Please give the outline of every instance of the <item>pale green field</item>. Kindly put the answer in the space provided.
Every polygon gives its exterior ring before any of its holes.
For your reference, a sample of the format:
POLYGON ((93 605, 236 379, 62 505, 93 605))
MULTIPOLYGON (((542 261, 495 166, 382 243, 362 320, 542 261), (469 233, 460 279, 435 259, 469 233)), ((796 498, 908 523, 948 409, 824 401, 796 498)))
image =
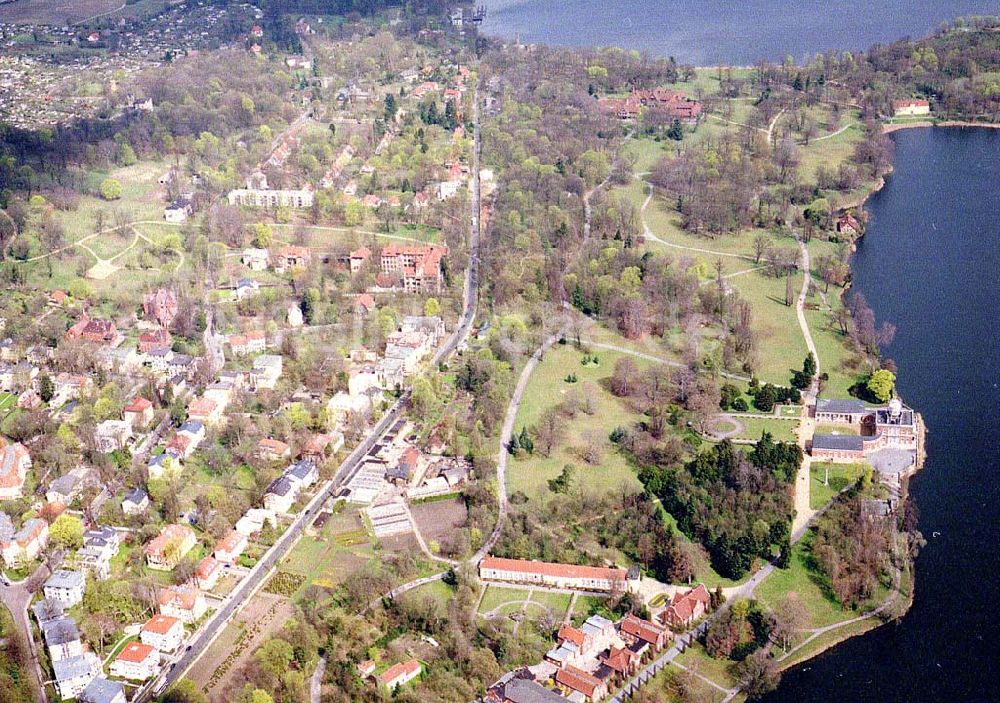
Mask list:
POLYGON ((845 488, 856 481, 862 475, 868 464, 849 464, 823 463, 812 463, 810 467, 810 506, 813 510, 822 508, 845 488), (824 480, 828 477, 830 485, 824 485, 824 480))
POLYGON ((734 412, 733 416, 743 423, 745 429, 736 437, 742 439, 759 440, 763 432, 770 432, 774 441, 791 442, 796 442, 795 431, 799 424, 797 420, 766 419, 755 417, 747 417, 734 412))
MULTIPOLYGON (((598 367, 584 367, 581 363, 582 353, 569 344, 554 346, 538 366, 530 380, 515 423, 515 432, 520 432, 522 427, 535 425, 546 410, 559 404, 571 390, 583 391, 585 384, 592 384, 596 411, 591 415, 579 411, 575 418, 564 418, 565 438, 550 457, 545 457, 536 449, 534 454, 512 459, 508 464, 507 479, 509 493, 521 491, 530 498, 543 500, 552 495, 546 482, 559 476, 566 463, 576 467, 575 482, 587 489, 603 493, 624 483, 637 490, 641 488, 634 471, 625 457, 612 447, 607 437, 616 426, 633 424, 641 418, 603 387, 613 371, 615 362, 622 354, 604 350, 595 350, 600 360, 598 367), (578 454, 590 432, 600 437, 604 446, 602 460, 596 465, 588 465, 578 454), (564 379, 571 373, 577 375, 578 383, 567 383, 564 379)), ((650 363, 635 359, 640 368, 650 363)))

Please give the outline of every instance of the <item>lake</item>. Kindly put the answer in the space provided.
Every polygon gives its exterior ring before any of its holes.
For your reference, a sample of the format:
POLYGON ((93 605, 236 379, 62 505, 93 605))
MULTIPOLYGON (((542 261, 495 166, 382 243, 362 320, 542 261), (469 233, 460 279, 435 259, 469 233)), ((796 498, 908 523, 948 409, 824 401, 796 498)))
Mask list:
POLYGON ((920 512, 919 528, 928 542, 916 562, 916 596, 912 609, 903 619, 845 643, 787 673, 778 691, 767 698, 768 703, 847 700, 889 702, 1000 701, 1000 682, 995 675, 1000 637, 998 546, 1000 542, 1000 483, 994 473, 1000 465, 1000 235, 1000 131, 988 129, 936 129, 907 130, 896 133, 895 172, 867 206, 873 218, 853 260, 854 286, 864 294, 879 320, 888 320, 899 326, 896 338, 886 352, 900 367, 899 391, 906 401, 922 413, 928 427, 926 468, 912 480, 911 491, 920 512))
POLYGON ((887 43, 906 36, 924 36, 945 21, 973 14, 997 14, 997 0, 839 0, 742 0, 574 0, 566 3, 553 0, 481 0, 488 10, 482 32, 511 39, 519 35, 522 42, 574 46, 619 46, 698 65, 751 65, 762 58, 779 59, 789 55, 798 60, 828 49, 863 50, 877 43, 887 43))

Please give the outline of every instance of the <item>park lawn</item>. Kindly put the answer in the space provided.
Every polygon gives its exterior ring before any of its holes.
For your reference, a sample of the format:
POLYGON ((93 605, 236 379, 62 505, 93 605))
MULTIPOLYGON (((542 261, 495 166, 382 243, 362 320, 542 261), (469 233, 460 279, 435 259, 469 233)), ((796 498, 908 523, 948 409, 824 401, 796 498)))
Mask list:
POLYGON ((0 392, 0 413, 5 413, 11 409, 16 403, 16 397, 14 394, 7 392, 0 392))
POLYGON ((134 245, 139 246, 143 244, 140 239, 137 243, 135 234, 129 229, 124 232, 107 232, 89 239, 86 243, 86 247, 90 249, 99 257, 103 259, 112 259, 127 251, 134 245))
POLYGON ((784 405, 779 406, 779 413, 781 417, 800 418, 802 413, 802 407, 797 405, 784 405))
POLYGON ((102 210, 105 214, 104 228, 115 226, 110 212, 120 209, 128 213, 128 221, 162 220, 165 197, 157 180, 170 168, 169 161, 142 161, 132 166, 103 171, 94 170, 84 173, 85 189, 97 193, 104 178, 114 178, 122 184, 122 197, 114 201, 106 201, 101 198, 89 195, 81 196, 78 209, 69 212, 55 211, 56 216, 65 227, 67 243, 95 233, 96 213, 102 210))
POLYGON ((829 377, 824 383, 823 396, 833 398, 849 398, 849 390, 863 375, 851 365, 856 356, 849 346, 850 342, 835 325, 831 313, 823 310, 806 310, 805 313, 819 357, 821 371, 829 377))
POLYGON ((820 462, 810 464, 810 508, 819 510, 846 488, 851 485, 865 472, 867 465, 862 463, 850 464, 820 462), (828 476, 829 485, 824 484, 828 476))
POLYGON ((794 592, 810 617, 810 627, 823 627, 855 616, 852 611, 848 611, 835 602, 823 585, 822 576, 808 568, 807 563, 812 536, 811 531, 794 545, 788 569, 777 569, 760 584, 755 591, 755 598, 770 609, 779 609, 785 597, 794 592))
MULTIPOLYGON (((624 146, 623 152, 625 156, 633 161, 633 172, 638 173, 650 172, 662 156, 666 154, 664 147, 668 142, 658 142, 654 139, 646 136, 633 139, 624 146)), ((635 182, 641 189, 642 185, 637 179, 635 182)))
POLYGON ((480 614, 488 613, 509 602, 520 602, 528 599, 530 592, 527 590, 499 587, 495 585, 486 585, 486 591, 481 602, 479 609, 480 614))
MULTIPOLYGON (((597 366, 584 367, 581 362, 583 353, 568 344, 554 346, 545 356, 530 379, 515 422, 515 432, 520 432, 522 427, 535 425, 546 410, 559 404, 570 390, 582 390, 587 383, 593 384, 595 411, 591 416, 579 410, 574 418, 564 418, 565 430, 563 440, 548 458, 543 456, 536 446, 535 454, 513 458, 508 464, 507 473, 508 493, 521 491, 532 499, 542 499, 551 496, 546 482, 559 476, 564 466, 570 463, 577 468, 573 482, 590 490, 604 492, 617 488, 624 483, 637 490, 641 488, 634 470, 627 459, 606 438, 618 426, 629 426, 642 419, 606 389, 606 381, 612 374, 615 363, 622 354, 605 350, 596 351, 601 363, 597 366), (588 465, 578 454, 592 432, 599 435, 603 444, 602 458, 597 465, 588 465), (577 375, 577 383, 567 383, 564 379, 570 373, 577 375)), ((650 363, 640 359, 634 359, 640 368, 650 363)))
POLYGON ((842 115, 841 128, 853 122, 855 123, 837 135, 824 138, 828 132, 819 135, 820 139, 814 140, 807 146, 800 145, 800 154, 799 175, 802 182, 815 183, 817 169, 822 165, 835 173, 839 165, 851 157, 858 142, 863 139, 863 125, 856 122, 855 115, 842 115))
POLYGON ((700 642, 695 642, 676 657, 675 661, 683 666, 700 674, 724 688, 733 688, 737 682, 729 670, 734 662, 729 659, 718 659, 710 656, 700 642))
POLYGON ((799 421, 774 418, 775 419, 745 416, 734 412, 733 417, 737 418, 744 426, 744 430, 736 437, 740 439, 759 440, 763 432, 770 432, 775 441, 790 442, 797 442, 795 431, 799 425, 799 421))
MULTIPOLYGON (((799 326, 794 305, 785 305, 786 282, 784 277, 769 277, 758 272, 730 279, 731 284, 751 306, 753 313, 753 328, 758 341, 760 365, 757 375, 761 381, 784 386, 788 386, 793 369, 800 369, 808 352, 802 332, 799 326)), ((797 297, 801 289, 803 277, 797 272, 792 278, 793 295, 797 297)))
MULTIPOLYGON (((650 335, 634 340, 626 338, 619 333, 603 325, 594 325, 581 335, 584 347, 590 342, 615 346, 671 361, 681 362, 681 355, 673 349, 675 345, 670 343, 673 335, 668 334, 664 340, 650 335)), ((591 351, 603 359, 605 354, 614 354, 615 352, 597 347, 593 347, 591 351)), ((637 357, 633 357, 640 366, 645 363, 653 363, 637 357)), ((705 327, 704 334, 708 335, 715 334, 713 330, 705 327)))
MULTIPOLYGON (((650 202, 643 214, 647 224, 654 235, 669 244, 677 245, 672 247, 651 241, 646 244, 660 251, 671 251, 676 255, 682 255, 703 261, 711 267, 718 256, 713 255, 717 252, 746 258, 737 259, 732 262, 726 262, 733 256, 723 256, 724 262, 742 269, 753 264, 752 255, 752 242, 758 231, 747 230, 738 234, 722 235, 713 237, 693 235, 683 230, 680 225, 680 215, 673 210, 672 202, 667 202, 659 192, 650 202), (676 246, 707 250, 708 253, 675 248, 676 246)), ((641 208, 649 193, 645 186, 638 188, 631 185, 618 191, 634 205, 637 210, 641 208)))
POLYGON ((434 602, 439 615, 446 616, 448 611, 448 604, 455 594, 455 589, 447 584, 440 580, 436 580, 412 590, 402 596, 406 599, 424 599, 429 598, 434 602))
POLYGON ((535 591, 532 595, 532 602, 536 603, 549 609, 555 618, 562 618, 569 606, 572 596, 569 594, 544 591, 535 591))

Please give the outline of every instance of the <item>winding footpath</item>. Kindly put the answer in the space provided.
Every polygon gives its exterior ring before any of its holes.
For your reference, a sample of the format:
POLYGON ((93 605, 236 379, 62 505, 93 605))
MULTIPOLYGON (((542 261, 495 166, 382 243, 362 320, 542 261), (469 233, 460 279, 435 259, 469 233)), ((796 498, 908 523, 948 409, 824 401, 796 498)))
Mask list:
POLYGON ((816 371, 812 382, 803 397, 802 416, 798 431, 798 442, 803 451, 803 460, 797 473, 794 494, 794 514, 791 538, 794 543, 804 535, 810 522, 817 513, 811 506, 811 457, 805 449, 806 438, 811 436, 816 424, 809 416, 809 407, 815 404, 818 393, 818 379, 821 373, 820 360, 805 314, 805 304, 811 282, 810 257, 808 248, 804 242, 798 240, 801 256, 801 266, 803 273, 803 282, 801 290, 796 301, 796 316, 808 350, 812 355, 816 364, 816 371))
POLYGON ((547 350, 551 348, 565 333, 568 325, 562 325, 558 331, 547 338, 532 355, 522 370, 516 387, 509 403, 500 436, 500 446, 497 456, 497 474, 499 511, 495 527, 480 549, 468 560, 470 564, 478 564, 489 552, 500 537, 508 509, 506 478, 506 470, 510 454, 507 448, 511 440, 518 411, 531 376, 547 350))
POLYGON ((658 237, 649 226, 645 216, 645 213, 654 195, 654 186, 650 183, 646 182, 649 192, 647 197, 640 209, 640 218, 643 229, 644 237, 648 240, 656 242, 664 246, 677 249, 716 256, 734 258, 754 262, 756 265, 757 261, 751 256, 747 255, 722 252, 701 248, 681 245, 666 241, 658 237))

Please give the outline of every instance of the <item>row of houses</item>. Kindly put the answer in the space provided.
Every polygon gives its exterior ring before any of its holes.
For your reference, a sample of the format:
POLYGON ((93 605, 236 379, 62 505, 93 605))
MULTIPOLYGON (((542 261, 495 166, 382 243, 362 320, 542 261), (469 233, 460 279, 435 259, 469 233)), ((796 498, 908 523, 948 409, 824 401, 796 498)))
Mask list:
POLYGON ((102 670, 101 661, 93 652, 85 650, 75 619, 65 614, 66 605, 58 601, 47 598, 36 603, 32 608, 45 643, 54 676, 54 685, 61 699, 67 700, 79 697, 110 703, 125 703, 123 686, 100 676, 102 670))
POLYGON ((643 663, 672 642, 675 636, 668 628, 629 613, 617 623, 599 615, 592 615, 578 627, 565 624, 558 629, 555 646, 546 653, 543 662, 508 673, 488 689, 483 699, 488 703, 558 703, 568 701, 601 701, 622 681, 635 674, 643 663))

